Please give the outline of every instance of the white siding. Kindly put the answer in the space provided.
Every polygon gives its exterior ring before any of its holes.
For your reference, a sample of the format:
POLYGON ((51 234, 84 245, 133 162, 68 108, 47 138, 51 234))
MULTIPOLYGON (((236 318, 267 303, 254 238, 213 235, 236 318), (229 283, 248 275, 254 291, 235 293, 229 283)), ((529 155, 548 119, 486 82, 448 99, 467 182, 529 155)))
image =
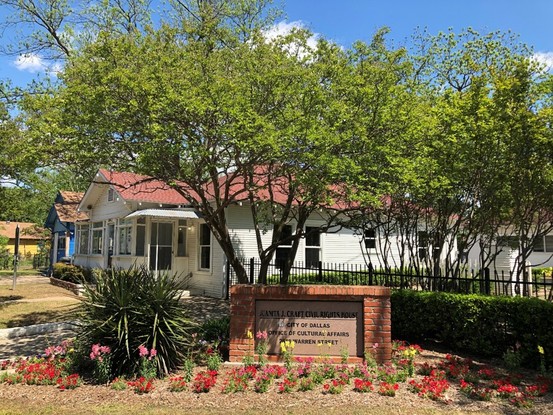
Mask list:
MULTIPOLYGON (((364 264, 364 262, 358 236, 348 229, 342 229, 336 233, 329 232, 321 234, 320 242, 321 244, 321 262, 332 263, 364 264)), ((249 207, 245 206, 232 206, 227 210, 228 214, 228 224, 230 233, 238 256, 245 258, 258 258, 257 242, 250 210, 249 207)), ((318 227, 326 224, 317 213, 305 223, 307 227, 318 227)), ((296 258, 297 263, 305 261, 305 239, 301 239, 296 258)), ((269 228, 262 236, 262 240, 265 248, 270 245, 272 232, 269 228)))

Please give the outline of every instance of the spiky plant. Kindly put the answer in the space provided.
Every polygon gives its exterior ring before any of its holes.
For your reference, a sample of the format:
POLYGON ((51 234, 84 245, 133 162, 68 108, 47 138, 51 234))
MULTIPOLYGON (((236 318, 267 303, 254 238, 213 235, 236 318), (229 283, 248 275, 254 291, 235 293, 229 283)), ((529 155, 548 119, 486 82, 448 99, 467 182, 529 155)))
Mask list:
POLYGON ((112 376, 132 375, 138 372, 140 357, 137 349, 142 345, 157 352, 156 360, 158 375, 165 375, 179 367, 185 359, 190 346, 193 323, 187 318, 185 308, 178 302, 185 283, 181 279, 164 274, 157 275, 144 267, 125 270, 121 269, 102 272, 95 285, 86 288, 83 302, 79 312, 79 328, 77 334, 77 343, 89 348, 97 343, 111 347, 112 376))

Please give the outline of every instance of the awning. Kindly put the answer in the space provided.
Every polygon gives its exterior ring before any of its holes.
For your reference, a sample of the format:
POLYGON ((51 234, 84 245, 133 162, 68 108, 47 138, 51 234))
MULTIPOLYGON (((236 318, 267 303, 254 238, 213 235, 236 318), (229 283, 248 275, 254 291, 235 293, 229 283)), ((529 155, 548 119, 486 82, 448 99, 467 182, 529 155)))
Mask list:
POLYGON ((164 218, 187 219, 196 219, 201 218, 199 214, 193 210, 162 209, 145 209, 143 210, 138 210, 127 215, 126 218, 141 217, 160 217, 164 218))

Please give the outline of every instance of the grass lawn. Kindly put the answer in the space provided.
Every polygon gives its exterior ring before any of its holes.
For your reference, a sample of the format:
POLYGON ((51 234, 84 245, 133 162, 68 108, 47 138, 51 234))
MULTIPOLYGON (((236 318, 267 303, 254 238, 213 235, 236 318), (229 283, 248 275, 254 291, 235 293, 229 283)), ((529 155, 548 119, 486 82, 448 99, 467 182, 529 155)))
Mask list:
MULTIPOLYGON (((31 269, 18 269, 18 276, 25 276, 36 275, 40 274, 40 270, 29 268, 31 269)), ((0 278, 9 277, 13 277, 13 270, 0 270, 0 278)))
POLYGON ((43 323, 67 321, 72 319, 72 313, 81 300, 70 292, 62 288, 45 283, 33 283, 29 284, 18 284, 14 292, 11 288, 11 284, 7 285, 0 285, 0 328, 6 328, 24 326, 43 323))

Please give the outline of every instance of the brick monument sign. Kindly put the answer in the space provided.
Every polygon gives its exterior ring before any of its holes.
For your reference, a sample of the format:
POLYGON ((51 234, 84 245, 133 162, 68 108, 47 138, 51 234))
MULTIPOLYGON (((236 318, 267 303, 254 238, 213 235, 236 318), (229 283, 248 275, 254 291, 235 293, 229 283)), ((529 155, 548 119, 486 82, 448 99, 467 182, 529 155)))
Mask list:
POLYGON ((255 339, 248 338, 247 332, 267 332, 268 356, 269 360, 278 360, 282 341, 295 341, 294 356, 328 356, 337 362, 346 353, 349 357, 349 362, 357 362, 363 359, 365 349, 372 349, 379 364, 391 360, 391 320, 390 289, 386 287, 366 286, 330 286, 326 285, 284 286, 236 285, 231 288, 230 362, 239 362, 247 355, 254 355, 255 339))

